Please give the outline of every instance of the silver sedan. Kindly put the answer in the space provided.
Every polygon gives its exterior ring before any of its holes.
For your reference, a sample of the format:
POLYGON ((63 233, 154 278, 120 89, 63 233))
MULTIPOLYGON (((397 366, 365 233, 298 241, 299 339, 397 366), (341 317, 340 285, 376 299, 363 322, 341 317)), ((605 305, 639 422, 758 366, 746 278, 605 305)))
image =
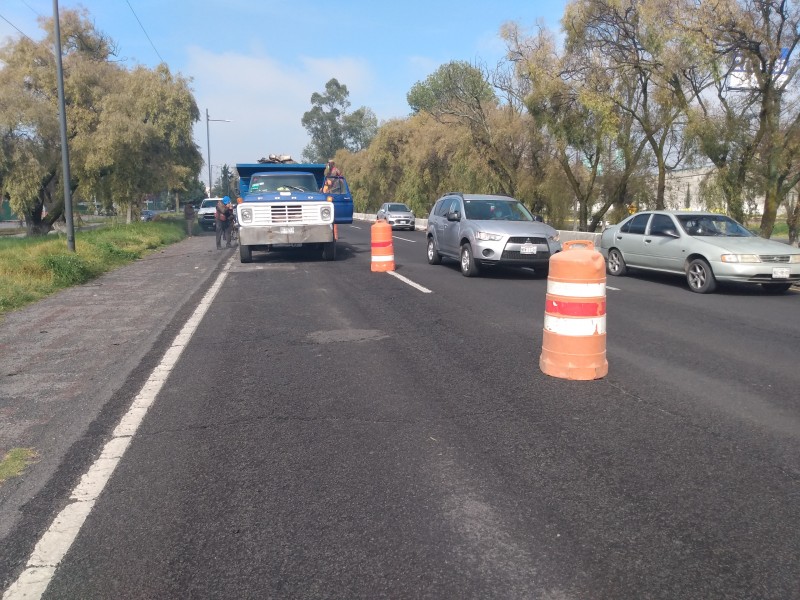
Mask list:
POLYGON ((644 211, 628 217, 617 225, 607 228, 601 236, 600 250, 606 259, 608 274, 622 276, 630 269, 643 269, 684 275, 691 291, 699 293, 713 292, 718 281, 760 284, 766 292, 778 293, 787 291, 793 283, 800 282, 800 249, 778 242, 758 237, 734 220, 724 215, 708 212, 668 211, 644 211))

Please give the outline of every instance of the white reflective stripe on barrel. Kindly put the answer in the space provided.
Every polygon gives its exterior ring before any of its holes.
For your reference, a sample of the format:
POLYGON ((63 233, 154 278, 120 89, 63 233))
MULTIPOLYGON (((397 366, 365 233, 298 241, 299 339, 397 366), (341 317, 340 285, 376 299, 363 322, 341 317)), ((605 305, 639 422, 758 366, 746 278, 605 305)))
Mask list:
POLYGON ((552 280, 548 278, 547 289, 547 293, 564 297, 585 298, 601 298, 606 296, 606 283, 571 283, 552 280))
POLYGON ((372 260, 372 262, 387 262, 394 261, 394 257, 393 255, 383 256, 377 256, 373 255, 372 260))
POLYGON ((544 322, 544 330, 562 335, 576 337, 582 336, 603 335, 606 333, 606 316, 587 318, 572 318, 556 317, 545 313, 544 322))

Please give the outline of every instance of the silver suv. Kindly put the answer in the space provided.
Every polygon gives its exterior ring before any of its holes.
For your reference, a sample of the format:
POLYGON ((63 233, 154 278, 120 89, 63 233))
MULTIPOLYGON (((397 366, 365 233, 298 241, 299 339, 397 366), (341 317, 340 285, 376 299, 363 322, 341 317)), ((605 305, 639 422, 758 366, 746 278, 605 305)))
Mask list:
POLYGON ((383 203, 376 215, 376 220, 385 220, 391 225, 393 229, 406 228, 410 230, 415 230, 415 216, 409 207, 402 203, 383 203))
POLYGON ((427 257, 430 264, 439 264, 444 257, 459 261, 462 274, 468 277, 479 275, 482 267, 498 265, 533 268, 544 273, 548 272, 550 256, 562 250, 557 230, 537 220, 522 203, 512 197, 493 195, 448 193, 437 200, 429 215, 427 233, 427 257))

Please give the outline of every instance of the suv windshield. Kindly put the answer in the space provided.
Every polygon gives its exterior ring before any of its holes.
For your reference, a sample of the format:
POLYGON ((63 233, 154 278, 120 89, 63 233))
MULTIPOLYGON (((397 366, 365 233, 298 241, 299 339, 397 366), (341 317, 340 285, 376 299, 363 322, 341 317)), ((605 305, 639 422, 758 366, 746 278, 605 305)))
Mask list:
POLYGON ((303 192, 308 191, 318 192, 316 179, 311 173, 291 173, 290 174, 270 175, 255 175, 251 178, 249 193, 256 193, 290 191, 299 191, 303 192))
POLYGON ((207 199, 202 201, 200 208, 211 208, 215 207, 217 202, 218 202, 218 199, 207 199))
POLYGON ((750 237, 754 235, 734 220, 724 215, 675 215, 681 226, 689 235, 696 236, 750 237))
POLYGON ((493 220, 516 221, 534 221, 533 217, 526 207, 518 201, 512 200, 479 199, 475 200, 465 200, 465 215, 467 219, 474 220, 493 220))
POLYGON ((410 209, 404 204, 389 204, 387 208, 387 210, 391 211, 402 212, 410 212, 410 209))

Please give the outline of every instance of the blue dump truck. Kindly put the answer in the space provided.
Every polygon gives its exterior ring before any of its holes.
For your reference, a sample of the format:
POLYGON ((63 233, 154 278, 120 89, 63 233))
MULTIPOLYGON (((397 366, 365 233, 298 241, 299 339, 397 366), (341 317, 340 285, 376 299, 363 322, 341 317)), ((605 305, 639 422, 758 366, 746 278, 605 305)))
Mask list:
POLYGON ((236 205, 241 263, 251 263, 253 250, 269 251, 274 247, 316 247, 320 249, 325 260, 335 260, 337 230, 336 225, 353 223, 353 199, 345 177, 326 177, 326 164, 285 162, 260 162, 255 164, 236 164, 242 201, 236 205))

